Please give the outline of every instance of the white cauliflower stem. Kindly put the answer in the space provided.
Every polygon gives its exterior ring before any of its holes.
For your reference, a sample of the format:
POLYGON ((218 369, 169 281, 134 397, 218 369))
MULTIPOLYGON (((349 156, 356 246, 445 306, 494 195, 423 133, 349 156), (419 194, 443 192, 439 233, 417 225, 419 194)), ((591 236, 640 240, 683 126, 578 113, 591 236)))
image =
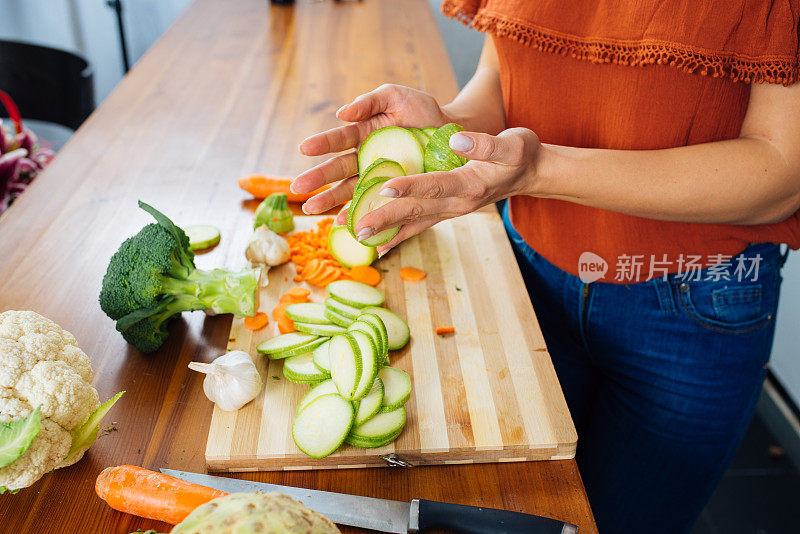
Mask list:
POLYGON ((51 470, 73 464, 82 458, 85 449, 79 450, 67 459, 73 440, 73 431, 82 425, 99 406, 98 393, 91 384, 93 374, 90 359, 78 346, 75 338, 55 323, 37 313, 28 311, 7 311, 0 314, 0 423, 19 420, 29 416, 41 405, 41 429, 26 452, 12 463, 0 469, 0 486, 12 490, 27 487, 51 470))

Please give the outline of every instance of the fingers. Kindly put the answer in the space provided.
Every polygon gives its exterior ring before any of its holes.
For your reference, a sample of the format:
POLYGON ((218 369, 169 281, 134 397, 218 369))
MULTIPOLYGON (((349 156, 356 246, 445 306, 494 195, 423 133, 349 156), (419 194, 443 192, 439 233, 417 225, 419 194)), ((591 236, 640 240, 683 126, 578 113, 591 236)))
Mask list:
POLYGON ((535 133, 525 128, 514 128, 503 131, 495 137, 488 134, 472 132, 460 132, 452 135, 449 141, 449 147, 459 154, 472 160, 492 162, 510 165, 518 165, 525 162, 539 145, 539 140, 535 133))
POLYGON ((352 176, 341 181, 329 189, 314 196, 304 203, 302 207, 305 214, 316 214, 323 213, 337 206, 346 202, 352 198, 354 188, 358 177, 352 176))
POLYGON ((405 240, 418 234, 440 221, 434 219, 424 221, 420 221, 405 225, 401 229, 390 241, 377 247, 377 251, 380 257, 393 248, 405 240))
POLYGON ((357 162, 357 154, 353 152, 334 157, 302 173, 295 178, 291 185, 292 192, 299 193, 309 193, 324 185, 344 179, 354 175, 358 173, 357 162))
POLYGON ((432 172, 419 175, 404 176, 391 179, 384 184, 380 192, 381 196, 393 198, 409 197, 431 199, 451 197, 456 197, 474 200, 479 200, 487 195, 487 189, 483 182, 474 177, 467 175, 472 172, 471 168, 464 167, 448 172, 432 172))
POLYGON ((373 116, 384 112, 390 107, 391 99, 397 92, 399 88, 391 84, 384 84, 374 90, 359 96, 351 103, 341 107, 337 112, 337 117, 341 120, 349 122, 357 122, 366 120, 373 116))
POLYGON ((354 229, 356 237, 360 242, 384 230, 401 225, 433 219, 449 218, 467 212, 466 208, 455 206, 455 199, 442 199, 438 200, 404 198, 394 200, 368 213, 359 219, 354 229))
POLYGON ((301 153, 307 156, 315 156, 347 150, 356 147, 361 141, 362 126, 358 124, 349 124, 344 126, 331 129, 311 136, 302 141, 299 147, 301 153))

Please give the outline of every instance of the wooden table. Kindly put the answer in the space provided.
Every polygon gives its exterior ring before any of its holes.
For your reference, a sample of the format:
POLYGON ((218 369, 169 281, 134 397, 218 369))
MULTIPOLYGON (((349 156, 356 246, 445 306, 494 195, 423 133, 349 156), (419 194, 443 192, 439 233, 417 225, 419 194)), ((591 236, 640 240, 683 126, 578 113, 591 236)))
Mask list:
MULTIPOLYGON (((102 400, 123 389, 127 391, 106 420, 116 422, 117 431, 101 437, 79 464, 44 476, 37 484, 16 495, 0 495, 3 532, 80 532, 125 533, 141 528, 169 529, 165 525, 113 511, 93 494, 94 477, 105 467, 124 463, 201 471, 212 406, 202 394, 202 376, 187 370, 189 360, 208 361, 224 351, 231 318, 188 314, 173 323, 171 337, 158 353, 145 356, 130 348, 98 307, 97 296, 107 261, 122 240, 150 220, 136 205, 137 198, 153 203, 180 224, 213 222, 228 236, 252 204, 234 183, 237 177, 248 172, 296 173, 313 163, 299 154, 296 147, 303 137, 336 124, 334 110, 357 95, 388 81, 425 89, 444 102, 456 94, 456 83, 427 1, 369 0, 360 3, 298 2, 295 7, 270 7, 268 0, 197 0, 139 63, 61 151, 50 167, 0 220, 0 309, 32 309, 49 317, 74 334, 93 361, 96 385, 102 400)), ((283 484, 403 500, 417 497, 536 513, 577 523, 584 534, 596 530, 574 460, 519 463, 423 467, 404 470, 380 469, 255 473, 240 477, 283 484)), ((197 258, 200 267, 213 264, 214 253, 197 258)), ((218 254, 239 239, 223 239, 218 254)))

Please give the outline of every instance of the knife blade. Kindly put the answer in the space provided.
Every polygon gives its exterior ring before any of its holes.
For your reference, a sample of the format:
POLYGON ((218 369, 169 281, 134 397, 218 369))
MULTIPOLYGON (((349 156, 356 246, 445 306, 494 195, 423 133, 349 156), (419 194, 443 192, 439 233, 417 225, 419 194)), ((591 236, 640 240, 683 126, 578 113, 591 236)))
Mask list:
POLYGON ((496 534, 526 532, 534 534, 578 534, 578 526, 560 521, 523 513, 415 499, 409 503, 391 500, 351 495, 319 490, 308 489, 167 469, 161 469, 162 473, 187 481, 230 493, 245 492, 264 492, 277 491, 287 495, 338 524, 359 527, 394 534, 414 533, 437 527, 444 528, 467 534, 496 534))

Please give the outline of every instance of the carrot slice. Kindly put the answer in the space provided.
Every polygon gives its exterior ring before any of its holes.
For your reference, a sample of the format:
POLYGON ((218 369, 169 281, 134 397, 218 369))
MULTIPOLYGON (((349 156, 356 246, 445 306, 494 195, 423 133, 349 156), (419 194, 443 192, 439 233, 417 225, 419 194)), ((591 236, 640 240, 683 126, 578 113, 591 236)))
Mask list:
POLYGON ((455 328, 451 326, 442 326, 435 329, 435 333, 438 335, 442 335, 455 332, 455 328))
POLYGON ((294 321, 288 318, 285 314, 283 309, 281 309, 279 319, 277 319, 278 329, 281 334, 295 332, 294 321))
POLYGON ((251 317, 245 317, 244 324, 246 328, 252 331, 256 331, 261 329, 268 325, 269 321, 269 317, 266 313, 262 312, 258 312, 255 316, 251 317))
POLYGON ((364 265, 351 268, 349 274, 352 280, 367 284, 373 286, 377 286, 381 280, 381 275, 379 271, 373 267, 369 266, 362 266, 364 265))
POLYGON ((303 301, 307 300, 311 293, 311 291, 304 287, 296 286, 289 289, 286 294, 298 299, 302 299, 303 301))
POLYGON ((97 477, 95 486, 96 494, 113 509, 126 513, 171 524, 177 524, 184 520, 195 508, 227 493, 132 465, 123 465, 104 469, 97 477))
POLYGON ((411 282, 423 280, 426 277, 427 273, 421 270, 414 267, 402 267, 400 270, 400 277, 405 281, 411 282))

